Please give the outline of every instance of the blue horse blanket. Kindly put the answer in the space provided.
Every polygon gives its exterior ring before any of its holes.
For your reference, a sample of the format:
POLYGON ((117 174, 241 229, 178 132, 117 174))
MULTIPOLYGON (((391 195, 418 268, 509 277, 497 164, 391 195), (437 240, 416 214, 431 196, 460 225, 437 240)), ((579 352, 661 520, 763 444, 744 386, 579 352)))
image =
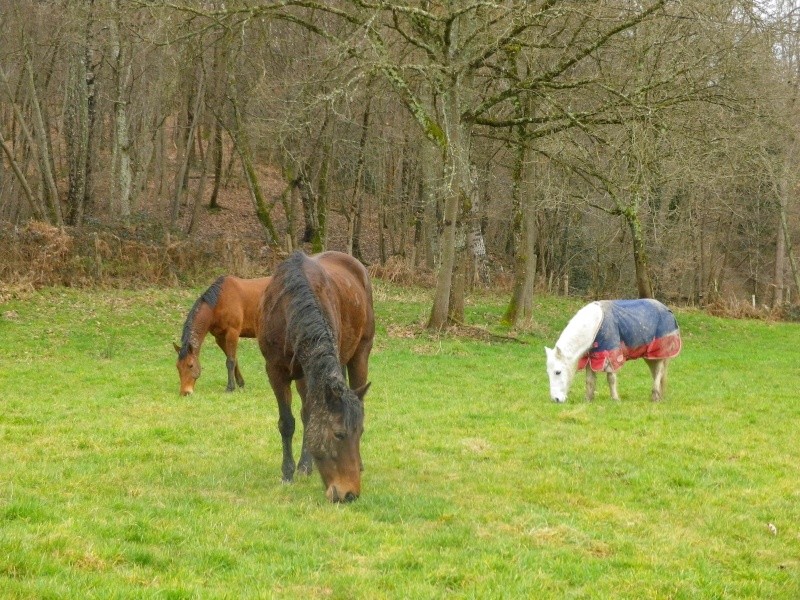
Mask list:
POLYGON ((679 354, 682 344, 678 324, 672 312, 660 302, 650 299, 614 300, 597 302, 602 308, 603 318, 593 343, 588 353, 578 362, 578 368, 582 369, 589 363, 593 371, 615 372, 628 360, 639 358, 660 359, 672 358, 679 354))

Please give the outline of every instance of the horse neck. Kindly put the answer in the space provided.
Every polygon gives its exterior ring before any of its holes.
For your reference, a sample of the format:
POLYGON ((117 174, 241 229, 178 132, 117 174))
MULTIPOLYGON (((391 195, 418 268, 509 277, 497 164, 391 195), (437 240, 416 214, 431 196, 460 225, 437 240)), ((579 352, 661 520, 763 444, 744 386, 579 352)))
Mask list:
POLYGON ((340 380, 344 381, 344 378, 336 349, 326 344, 318 344, 314 346, 303 348, 298 352, 298 356, 304 375, 308 378, 309 386, 313 383, 321 383, 332 380, 340 380))
POLYGON ((213 313, 213 309, 205 302, 201 302, 191 319, 190 327, 192 337, 196 342, 198 352, 211 326, 213 313))
POLYGON ((569 363, 576 362, 589 351, 596 336, 602 319, 602 310, 599 305, 593 303, 581 309, 569 322, 556 343, 556 347, 559 349, 569 363))

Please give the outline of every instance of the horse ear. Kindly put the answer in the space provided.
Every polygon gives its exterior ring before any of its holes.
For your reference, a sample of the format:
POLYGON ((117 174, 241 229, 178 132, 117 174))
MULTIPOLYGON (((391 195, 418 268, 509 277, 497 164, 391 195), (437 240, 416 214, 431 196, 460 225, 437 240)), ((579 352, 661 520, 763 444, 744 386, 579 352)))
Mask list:
POLYGON ((563 360, 564 356, 561 350, 557 345, 554 350, 554 355, 557 360, 563 360))
POLYGON ((173 346, 177 353, 180 353, 181 349, 181 347, 177 344, 173 342, 173 346))
POLYGON ((363 402, 365 396, 367 392, 371 385, 371 382, 367 382, 367 383, 360 387, 353 390, 361 401, 363 402))
POLYGON ((545 352, 546 356, 548 359, 552 356, 553 352, 553 349, 546 347, 544 347, 545 352))

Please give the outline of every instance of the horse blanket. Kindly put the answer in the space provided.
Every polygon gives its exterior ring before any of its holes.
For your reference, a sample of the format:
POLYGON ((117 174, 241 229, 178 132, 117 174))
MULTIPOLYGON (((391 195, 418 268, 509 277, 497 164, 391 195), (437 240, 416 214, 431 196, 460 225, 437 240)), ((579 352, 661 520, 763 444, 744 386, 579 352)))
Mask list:
POLYGON ((628 360, 639 358, 660 359, 672 358, 679 354, 682 344, 678 324, 672 312, 660 302, 650 299, 618 300, 596 302, 602 307, 603 317, 594 341, 589 351, 578 363, 578 368, 582 369, 589 363, 593 371, 615 372, 628 360))

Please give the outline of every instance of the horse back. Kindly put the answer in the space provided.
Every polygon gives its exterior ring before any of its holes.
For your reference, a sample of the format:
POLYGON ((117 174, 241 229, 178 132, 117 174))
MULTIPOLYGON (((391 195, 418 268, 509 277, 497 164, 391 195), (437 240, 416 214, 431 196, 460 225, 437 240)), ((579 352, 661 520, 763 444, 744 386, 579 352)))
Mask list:
POLYGON ((239 337, 252 338, 256 337, 261 313, 260 308, 260 303, 262 295, 271 282, 272 277, 246 279, 233 276, 226 276, 223 282, 219 298, 215 307, 212 325, 212 333, 223 334, 230 329, 239 330, 239 337))
POLYGON ((371 348, 375 330, 372 291, 370 279, 366 269, 360 261, 347 254, 334 251, 329 251, 311 257, 306 273, 317 297, 338 337, 340 360, 344 365, 351 359, 360 346, 367 345, 371 348))
MULTIPOLYGON (((347 254, 331 251, 305 258, 303 262, 303 270, 320 308, 337 341, 340 364, 347 364, 360 347, 370 351, 375 330, 371 284, 366 270, 360 262, 347 254)), ((286 293, 283 280, 279 277, 275 277, 262 296, 261 305, 262 319, 258 336, 260 348, 268 363, 277 369, 289 373, 291 378, 301 377, 299 366, 294 360, 294 350, 287 334, 288 326, 288 308, 291 300, 286 293)))
POLYGON ((616 300, 599 302, 603 312, 602 322, 587 357, 583 358, 579 364, 579 369, 583 367, 588 359, 594 371, 617 371, 625 361, 638 358, 665 359, 677 356, 681 349, 680 331, 674 315, 668 307, 653 299, 638 299, 636 300, 616 300))

